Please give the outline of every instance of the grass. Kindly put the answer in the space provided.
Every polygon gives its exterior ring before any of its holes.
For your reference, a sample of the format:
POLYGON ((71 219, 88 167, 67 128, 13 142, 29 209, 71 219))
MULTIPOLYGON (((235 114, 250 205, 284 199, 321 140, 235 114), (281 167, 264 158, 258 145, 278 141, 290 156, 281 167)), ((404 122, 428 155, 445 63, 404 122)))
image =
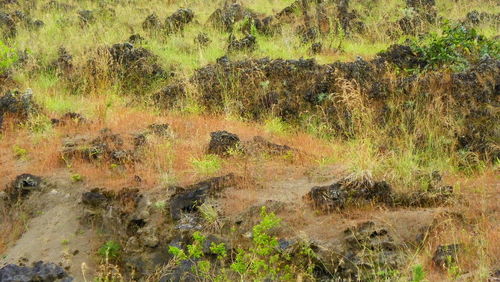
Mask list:
POLYGON ((285 122, 281 119, 276 117, 268 119, 264 123, 264 127, 265 131, 271 134, 281 135, 285 135, 290 132, 291 128, 290 125, 285 122))
POLYGON ((216 155, 209 154, 199 158, 192 158, 190 162, 192 166, 196 173, 206 176, 215 174, 221 170, 222 166, 222 159, 216 155))
POLYGON ((17 145, 14 145, 13 148, 13 152, 16 157, 17 158, 23 160, 27 160, 28 156, 28 151, 25 149, 17 145))

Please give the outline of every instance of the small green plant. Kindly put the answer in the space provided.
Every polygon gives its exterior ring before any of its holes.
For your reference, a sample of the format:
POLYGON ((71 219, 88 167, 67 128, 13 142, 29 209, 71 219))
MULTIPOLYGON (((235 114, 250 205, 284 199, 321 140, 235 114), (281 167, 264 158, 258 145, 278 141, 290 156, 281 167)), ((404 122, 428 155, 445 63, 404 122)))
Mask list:
POLYGON ((18 145, 14 145, 13 148, 13 152, 16 157, 17 158, 21 160, 26 160, 28 155, 28 151, 27 150, 23 148, 18 145))
POLYGON ((459 266, 456 262, 454 257, 450 255, 451 256, 447 256, 446 259, 447 273, 451 280, 456 280, 461 274, 461 270, 459 266))
POLYGON ((72 182, 79 182, 83 181, 83 177, 79 174, 75 173, 77 174, 72 174, 71 177, 72 182))
POLYGON ((181 112, 192 115, 199 115, 204 112, 205 108, 193 99, 187 99, 184 106, 181 110, 181 112))
POLYGON ((294 159, 295 159, 295 155, 293 151, 287 151, 286 153, 282 155, 283 160, 287 162, 293 163, 294 159))
POLYGON ((166 205, 166 201, 162 200, 158 201, 154 203, 154 207, 160 210, 161 210, 165 209, 166 205))
POLYGON ((2 75, 12 68, 13 65, 17 62, 19 58, 16 51, 13 49, 7 46, 4 42, 0 40, 0 75, 2 75))
POLYGON ((216 205, 208 202, 204 202, 198 209, 204 220, 205 229, 208 230, 220 230, 222 223, 216 205))
POLYGON ((117 242, 111 240, 106 242, 99 248, 98 252, 99 256, 106 259, 117 260, 120 256, 121 249, 121 245, 117 242))
POLYGON ((244 155, 244 150, 241 145, 242 144, 236 144, 236 145, 232 147, 227 150, 228 155, 234 157, 240 157, 244 155))
POLYGON ((69 240, 67 239, 65 239, 61 241, 61 243, 64 247, 65 246, 69 245, 69 240))
POLYGON ((204 203, 198 208, 204 220, 208 222, 209 223, 213 223, 217 221, 218 215, 217 209, 212 205, 207 203, 204 203))
POLYGON ((280 118, 275 117, 270 119, 266 120, 264 124, 264 129, 269 133, 280 135, 284 135, 290 130, 290 126, 280 118))
POLYGON ((422 265, 418 264, 413 267, 412 276, 412 282, 420 282, 424 281, 425 277, 425 272, 422 265))
POLYGON ((222 166, 222 162, 221 158, 216 155, 210 154, 209 154, 199 158, 195 158, 191 159, 191 163, 197 173, 204 175, 211 175, 216 173, 221 170, 222 166))

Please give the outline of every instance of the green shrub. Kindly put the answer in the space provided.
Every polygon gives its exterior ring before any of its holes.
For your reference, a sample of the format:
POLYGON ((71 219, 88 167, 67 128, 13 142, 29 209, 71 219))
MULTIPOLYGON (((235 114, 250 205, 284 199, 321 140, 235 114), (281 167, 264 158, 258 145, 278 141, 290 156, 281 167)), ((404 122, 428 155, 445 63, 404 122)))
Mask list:
POLYGON ((18 60, 19 59, 17 54, 14 49, 11 48, 7 46, 4 42, 0 40, 0 75, 2 75, 10 69, 18 60))
POLYGON ((118 242, 110 240, 106 242, 99 248, 98 253, 102 258, 114 260, 118 259, 120 255, 121 250, 121 246, 118 242))
POLYGON ((485 56, 489 56, 495 58, 500 58, 500 43, 494 40, 490 40, 479 34, 475 29, 466 27, 462 25, 453 25, 446 23, 443 28, 442 34, 431 33, 422 39, 412 41, 412 47, 416 53, 422 56, 428 64, 425 68, 430 69, 435 69, 443 66, 447 66, 455 70, 463 70, 469 67, 470 63, 476 61, 485 56))

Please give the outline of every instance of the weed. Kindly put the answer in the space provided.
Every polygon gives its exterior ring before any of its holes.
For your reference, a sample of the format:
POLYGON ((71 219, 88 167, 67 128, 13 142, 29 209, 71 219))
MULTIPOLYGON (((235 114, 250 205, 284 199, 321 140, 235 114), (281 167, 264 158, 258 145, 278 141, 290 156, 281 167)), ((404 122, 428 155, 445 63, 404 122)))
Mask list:
POLYGON ((191 163, 197 173, 203 175, 212 175, 216 173, 221 170, 222 166, 222 159, 216 155, 210 154, 206 155, 205 155, 201 158, 195 158, 191 159, 191 163))
POLYGON ((412 272, 412 282, 420 282, 424 281, 425 277, 425 272, 422 265, 419 264, 414 266, 412 272))
POLYGON ((287 151, 286 153, 282 155, 282 159, 287 162, 292 163, 295 159, 295 153, 292 151, 287 151))
POLYGON ((459 265, 455 262, 455 258, 454 258, 451 256, 447 256, 446 258, 447 264, 446 262, 447 268, 447 273, 451 280, 456 280, 461 274, 461 270, 459 265))
POLYGON ((209 223, 213 223, 217 221, 218 215, 217 209, 212 205, 211 204, 203 203, 199 208, 199 210, 204 220, 208 222, 209 223))
POLYGON ((205 226, 206 230, 212 230, 216 231, 220 229, 223 223, 221 222, 220 218, 219 213, 215 204, 214 204, 209 201, 205 201, 198 209, 203 218, 205 222, 205 226))
POLYGON ((16 157, 17 158, 21 160, 27 160, 28 156, 28 152, 27 149, 23 148, 18 145, 14 145, 13 148, 13 152, 16 157))
POLYGON ((160 210, 161 210, 165 209, 166 205, 166 201, 162 200, 158 201, 154 203, 154 207, 160 210))
POLYGON ((105 259, 115 260, 119 259, 119 258, 121 254, 121 246, 118 242, 110 240, 110 241, 105 242, 98 250, 98 255, 105 259))
POLYGON ((7 71, 11 69, 13 65, 17 62, 19 58, 16 51, 13 49, 7 46, 4 42, 0 40, 0 75, 4 75, 7 71))
POLYGON ((181 112, 192 115, 199 115, 205 111, 205 108, 195 101, 191 99, 188 99, 185 104, 183 108, 182 107, 181 112))
POLYGON ((79 174, 72 174, 71 177, 72 182, 79 182, 83 181, 83 177, 79 174))
POLYGON ((280 118, 275 117, 269 119, 265 121, 264 126, 265 131, 269 133, 280 135, 285 135, 291 129, 290 125, 285 122, 280 118))
POLYGON ((240 157, 244 155, 244 149, 241 144, 240 145, 239 143, 234 146, 230 147, 227 151, 228 155, 232 157, 240 157))

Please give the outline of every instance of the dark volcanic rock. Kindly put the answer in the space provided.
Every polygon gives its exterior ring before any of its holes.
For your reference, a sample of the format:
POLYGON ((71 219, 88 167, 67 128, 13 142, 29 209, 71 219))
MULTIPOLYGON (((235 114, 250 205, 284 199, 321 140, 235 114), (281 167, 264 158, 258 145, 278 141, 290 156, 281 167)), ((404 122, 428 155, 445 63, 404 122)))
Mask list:
POLYGON ((68 11, 76 9, 76 6, 69 4, 65 3, 61 3, 60 1, 51 0, 43 7, 48 10, 55 10, 68 11))
POLYGON ((112 63, 111 67, 114 72, 120 75, 120 77, 123 83, 131 88, 139 88, 140 91, 144 91, 143 87, 147 86, 153 79, 161 78, 165 73, 161 66, 158 63, 158 58, 147 49, 140 47, 136 48, 130 43, 118 43, 107 49, 108 54, 110 54, 112 59, 112 63))
POLYGON ((78 136, 73 138, 69 138, 64 141, 62 153, 65 158, 81 158, 88 161, 106 160, 121 164, 126 163, 132 163, 138 160, 137 159, 135 152, 126 148, 124 141, 119 134, 115 134, 106 128, 101 130, 99 136, 91 140, 84 137, 78 136))
POLYGON ((419 191, 407 194, 400 194, 395 196, 395 204, 409 207, 413 206, 420 207, 427 207, 431 206, 442 205, 446 203, 453 198, 454 195, 452 186, 442 186, 438 187, 431 187, 425 191, 419 191))
MULTIPOLYGON (((235 113, 252 120, 263 120, 271 114, 289 122, 298 123, 303 115, 313 115, 331 128, 331 134, 346 138, 352 138, 360 129, 353 120, 352 110, 340 99, 346 86, 357 88, 365 101, 377 114, 375 127, 387 132, 387 117, 396 112, 386 105, 394 97, 401 97, 401 104, 414 104, 416 99, 427 105, 432 106, 437 96, 447 101, 457 101, 446 110, 451 116, 465 119, 462 127, 456 129, 456 149, 477 152, 484 158, 493 159, 500 155, 500 151, 493 140, 496 140, 494 127, 498 122, 498 117, 492 107, 500 87, 500 61, 487 56, 472 64, 470 69, 460 72, 423 72, 419 74, 400 72, 394 77, 394 66, 404 69, 412 68, 421 69, 428 64, 407 45, 394 45, 371 61, 359 58, 351 62, 337 62, 326 65, 317 64, 314 60, 287 60, 266 58, 237 61, 232 61, 226 56, 217 59, 217 63, 208 65, 198 69, 188 82, 195 87, 200 94, 198 102, 210 111, 219 112, 224 111, 225 93, 233 93, 232 98, 235 113), (428 94, 434 93, 439 89, 439 96, 428 94)), ((172 107, 185 96, 185 82, 171 84, 154 96, 161 106, 172 107)), ((409 131, 415 130, 415 114, 401 113, 409 131)))
POLYGON ((207 34, 202 32, 197 35, 194 40, 195 43, 202 47, 205 47, 209 45, 211 41, 207 34))
POLYGON ((401 246, 397 245, 387 229, 369 221, 361 224, 353 228, 349 228, 344 231, 345 250, 343 254, 336 273, 345 279, 356 281, 372 281, 375 275, 374 271, 394 270, 403 266, 405 259, 401 250, 401 246))
POLYGON ((282 155, 286 154, 295 150, 287 145, 282 145, 274 143, 271 142, 260 136, 256 136, 250 141, 245 143, 245 149, 251 152, 264 152, 270 155, 276 156, 278 155, 282 155))
POLYGON ((144 21, 142 25, 143 29, 148 30, 153 30, 162 28, 163 26, 158 16, 154 13, 150 15, 144 20, 144 21))
POLYGON ((81 10, 77 12, 80 19, 82 25, 86 25, 94 23, 96 19, 93 11, 89 10, 81 10))
POLYGON ((184 85, 182 83, 178 83, 176 84, 172 84, 168 85, 153 95, 153 98, 157 104, 159 104, 169 108, 172 108, 178 100, 182 99, 185 95, 186 93, 184 85))
POLYGON ((61 267, 53 263, 45 263, 41 261, 34 263, 32 267, 21 266, 12 264, 9 264, 1 268, 0 269, 0 281, 5 282, 18 282, 22 281, 45 282, 68 282, 73 281, 73 278, 61 267))
POLYGON ((192 10, 188 9, 179 9, 171 15, 170 16, 166 18, 164 27, 166 30, 167 34, 178 32, 183 30, 185 26, 193 20, 194 16, 194 14, 192 10))
POLYGON ((27 197, 31 192, 35 191, 39 191, 41 188, 42 179, 40 177, 29 174, 24 174, 17 176, 8 188, 8 194, 10 195, 10 199, 15 202, 19 199, 27 197))
POLYGON ((489 22, 498 24, 500 20, 500 13, 494 14, 489 13, 485 12, 479 12, 475 10, 468 13, 467 14, 465 19, 463 22, 466 24, 473 25, 477 25, 482 23, 489 22))
POLYGON ((231 39, 228 47, 228 51, 230 52, 235 51, 250 50, 254 50, 256 47, 257 43, 256 38, 252 35, 248 35, 243 38, 239 40, 233 39, 234 38, 231 39))
POLYGON ((453 244, 449 245, 439 245, 435 252, 432 260, 436 265, 437 266, 441 268, 446 268, 451 266, 457 262, 457 256, 462 247, 461 246, 460 244, 453 244))
POLYGON ((148 129, 151 133, 161 137, 167 137, 172 135, 171 131, 170 130, 170 126, 167 124, 157 124, 155 123, 148 126, 148 129))
POLYGON ((58 51, 58 57, 52 64, 60 73, 67 74, 73 70, 73 56, 68 52, 66 48, 62 47, 60 47, 58 51))
POLYGON ((90 206, 95 208, 98 207, 105 207, 105 206, 109 201, 110 200, 108 196, 104 193, 103 193, 102 189, 96 188, 95 188, 88 192, 84 192, 82 195, 82 204, 90 206))
POLYGON ((425 31, 425 25, 434 22, 437 18, 437 12, 434 0, 407 0, 406 3, 411 12, 410 14, 405 16, 398 21, 399 26, 404 34, 415 35, 425 31))
POLYGON ((322 43, 320 42, 316 42, 311 45, 311 53, 314 54, 318 54, 322 52, 322 43))
POLYGON ((233 27, 235 23, 242 20, 246 18, 256 18, 256 16, 253 12, 248 9, 237 3, 230 4, 226 3, 222 9, 218 9, 209 17, 208 22, 214 26, 228 32, 232 31, 233 27))
POLYGON ((12 17, 8 14, 2 11, 0 11, 0 25, 1 37, 6 38, 11 38, 15 36, 16 36, 17 32, 16 24, 12 17))
POLYGON ((12 115, 20 121, 24 121, 28 118, 30 114, 35 113, 39 107, 35 104, 32 91, 29 88, 26 92, 22 93, 18 91, 8 91, 4 96, 0 97, 0 130, 2 126, 2 119, 5 114, 9 114, 12 115))
POLYGON ((230 150, 237 149, 240 143, 240 139, 237 135, 230 133, 226 131, 217 131, 210 134, 211 138, 208 148, 208 153, 211 154, 219 155, 223 156, 227 156, 230 150))
POLYGON ((140 43, 144 41, 146 39, 144 38, 139 34, 133 34, 129 37, 128 42, 129 42, 133 44, 140 43))
POLYGON ((408 8, 409 7, 416 9, 429 9, 435 6, 436 5, 435 0, 406 0, 406 4, 408 8))
POLYGON ((355 204, 356 202, 369 201, 373 201, 385 203, 392 203, 392 189, 385 181, 377 182, 373 181, 370 177, 362 177, 358 178, 354 177, 346 177, 331 185, 318 187, 313 187, 309 193, 304 196, 306 200, 310 202, 315 208, 328 212, 338 209, 341 209, 350 204, 355 204))
POLYGON ((395 44, 390 46, 387 50, 378 54, 379 57, 386 62, 394 65, 402 69, 409 69, 422 68, 426 66, 428 62, 426 62, 408 46, 395 44))
POLYGON ((179 220, 182 213, 189 213, 196 212, 198 207, 203 204, 206 199, 210 196, 212 196, 220 192, 225 188, 236 185, 236 177, 232 174, 224 176, 211 178, 209 179, 187 187, 182 191, 173 196, 170 201, 170 215, 175 220, 179 220))
POLYGON ((193 269, 196 264, 196 261, 190 260, 183 260, 175 267, 169 273, 165 275, 160 278, 159 282, 182 281, 195 281, 199 278, 198 277, 194 272, 193 274, 193 269))

